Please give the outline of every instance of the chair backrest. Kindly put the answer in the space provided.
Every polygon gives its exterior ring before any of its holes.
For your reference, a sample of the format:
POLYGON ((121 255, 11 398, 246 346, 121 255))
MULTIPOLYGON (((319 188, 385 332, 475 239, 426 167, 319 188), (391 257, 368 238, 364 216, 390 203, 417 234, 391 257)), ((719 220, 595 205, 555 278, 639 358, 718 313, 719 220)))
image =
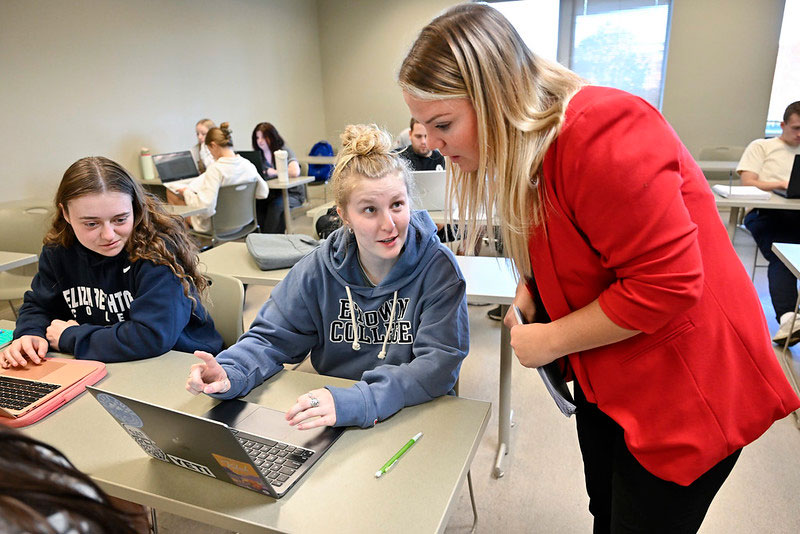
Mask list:
POLYGON ((210 283, 208 292, 209 302, 206 308, 213 319, 216 330, 221 334, 226 348, 233 345, 243 333, 244 286, 241 281, 231 276, 215 273, 208 273, 204 276, 209 279, 210 283))
MULTIPOLYGON (((705 147, 700 150, 698 159, 704 161, 739 161, 745 149, 743 146, 717 146, 713 147, 705 147)), ((706 170, 704 174, 708 181, 727 180, 731 177, 737 178, 737 174, 729 171, 710 171, 706 170)))
POLYGON ((722 161, 739 161, 745 149, 743 146, 717 146, 715 147, 705 147, 700 150, 699 160, 722 161))
POLYGON ((10 202, 5 205, 0 205, 0 251, 40 254, 43 244, 43 239, 49 228, 52 220, 53 212, 50 201, 34 199, 10 202))
POLYGON ((256 212, 256 202, 255 195, 257 183, 254 181, 241 184, 224 186, 219 189, 215 211, 215 215, 211 217, 212 231, 212 240, 217 241, 223 241, 243 237, 258 228, 256 212))

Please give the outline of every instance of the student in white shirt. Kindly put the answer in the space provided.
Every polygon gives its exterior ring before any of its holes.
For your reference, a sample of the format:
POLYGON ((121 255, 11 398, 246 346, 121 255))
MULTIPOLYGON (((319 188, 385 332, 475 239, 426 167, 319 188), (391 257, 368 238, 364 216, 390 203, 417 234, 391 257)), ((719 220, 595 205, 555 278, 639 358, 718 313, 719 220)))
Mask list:
POLYGON ((215 212, 219 187, 238 184, 257 181, 256 199, 262 199, 268 196, 269 188, 254 165, 249 161, 234 152, 229 124, 225 122, 217 128, 210 129, 205 138, 205 144, 216 161, 203 174, 194 179, 183 189, 178 189, 176 193, 168 191, 167 195, 170 203, 205 208, 203 213, 190 217, 190 223, 197 232, 209 232, 211 228, 210 218, 215 212))
MULTIPOLYGON (((792 331, 792 324, 797 296, 797 279, 771 249, 774 242, 800 243, 800 211, 756 208, 745 217, 744 222, 762 253, 768 261, 768 278, 771 301, 780 326, 773 338, 774 343, 783 344, 791 336, 790 345, 796 344, 800 339, 800 321, 796 321, 792 331)), ((779 137, 767 139, 756 139, 748 145, 737 167, 743 185, 751 185, 767 191, 779 188, 787 188, 789 178, 796 155, 800 155, 800 100, 787 106, 781 123, 782 133, 779 137)))

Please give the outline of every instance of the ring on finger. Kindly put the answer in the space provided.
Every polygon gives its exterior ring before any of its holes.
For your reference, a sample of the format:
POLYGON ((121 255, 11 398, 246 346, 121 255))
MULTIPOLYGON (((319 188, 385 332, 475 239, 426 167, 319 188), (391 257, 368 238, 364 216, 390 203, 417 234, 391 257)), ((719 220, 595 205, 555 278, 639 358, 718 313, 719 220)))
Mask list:
POLYGON ((313 408, 315 408, 319 406, 319 399, 314 396, 310 391, 307 395, 309 397, 311 406, 313 408))

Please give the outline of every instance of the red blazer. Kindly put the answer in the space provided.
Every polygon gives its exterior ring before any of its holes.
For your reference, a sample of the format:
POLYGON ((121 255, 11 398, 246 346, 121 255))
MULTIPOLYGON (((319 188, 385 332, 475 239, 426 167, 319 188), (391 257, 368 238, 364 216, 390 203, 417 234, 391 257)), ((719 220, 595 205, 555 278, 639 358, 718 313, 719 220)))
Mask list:
POLYGON ((545 155, 540 193, 545 207, 545 224, 535 230, 529 246, 535 280, 548 314, 554 321, 598 299, 603 312, 618 326, 643 332, 625 341, 568 356, 569 365, 587 397, 624 429, 627 447, 646 469, 658 477, 686 486, 729 454, 756 439, 774 422, 800 407, 800 401, 789 385, 774 354, 758 296, 729 239, 704 176, 685 147, 659 112, 642 100, 619 90, 586 86, 570 101, 561 133, 545 155))

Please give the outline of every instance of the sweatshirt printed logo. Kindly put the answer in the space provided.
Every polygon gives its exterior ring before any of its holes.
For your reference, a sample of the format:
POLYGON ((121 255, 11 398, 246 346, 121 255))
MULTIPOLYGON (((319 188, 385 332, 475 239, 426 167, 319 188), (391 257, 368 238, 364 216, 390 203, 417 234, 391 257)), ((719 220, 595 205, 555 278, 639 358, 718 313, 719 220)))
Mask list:
POLYGON ((127 273, 131 268, 131 266, 129 265, 122 269, 123 274, 127 273))
POLYGON ((127 320, 124 315, 130 308, 133 298, 129 290, 120 291, 110 294, 105 293, 102 289, 83 286, 77 286, 62 291, 63 297, 73 316, 76 320, 80 318, 86 320, 91 317, 95 318, 94 324, 99 324, 98 321, 103 321, 107 324, 113 324, 127 320))
MULTIPOLYGON (((389 298, 375 310, 363 311, 358 305, 354 303, 359 343, 381 345, 386 335, 390 320, 393 297, 389 295, 389 298)), ((411 322, 403 319, 409 306, 410 298, 398 298, 395 308, 395 314, 387 344, 412 344, 413 340, 411 322)), ((339 313, 337 319, 331 322, 330 329, 330 341, 334 343, 352 343, 354 339, 351 309, 347 299, 340 299, 339 313)))

